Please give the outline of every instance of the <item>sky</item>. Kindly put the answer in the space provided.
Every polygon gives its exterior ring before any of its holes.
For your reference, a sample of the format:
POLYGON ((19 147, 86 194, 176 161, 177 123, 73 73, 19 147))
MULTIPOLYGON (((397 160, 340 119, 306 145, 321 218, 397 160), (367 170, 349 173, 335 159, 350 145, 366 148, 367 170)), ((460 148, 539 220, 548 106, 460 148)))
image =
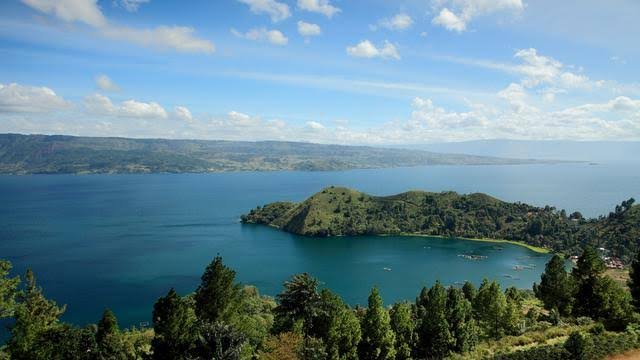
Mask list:
POLYGON ((385 145, 420 144, 488 139, 557 140, 640 140, 640 0, 202 0, 181 1, 153 0, 5 0, 0 1, 0 132, 150 138, 307 141, 323 143, 385 145))

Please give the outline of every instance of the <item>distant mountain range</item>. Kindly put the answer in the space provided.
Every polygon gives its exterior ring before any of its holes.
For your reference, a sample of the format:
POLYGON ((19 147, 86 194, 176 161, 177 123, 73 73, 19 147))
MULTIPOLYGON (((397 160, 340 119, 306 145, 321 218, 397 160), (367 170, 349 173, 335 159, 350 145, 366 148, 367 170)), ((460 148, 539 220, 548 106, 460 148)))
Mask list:
POLYGON ((457 153, 510 158, 529 158, 562 160, 581 161, 603 163, 640 163, 640 141, 533 141, 511 140, 482 140, 474 141, 404 146, 402 148, 450 153, 457 153))
POLYGON ((484 156, 438 153, 422 150, 394 149, 360 146, 325 145, 308 143, 271 141, 255 142, 231 141, 185 140, 79 137, 59 135, 36 135, 0 134, 0 173, 8 174, 109 173, 159 173, 247 171, 299 170, 303 171, 338 170, 365 168, 380 168, 431 165, 504 165, 554 162, 555 161, 484 156))

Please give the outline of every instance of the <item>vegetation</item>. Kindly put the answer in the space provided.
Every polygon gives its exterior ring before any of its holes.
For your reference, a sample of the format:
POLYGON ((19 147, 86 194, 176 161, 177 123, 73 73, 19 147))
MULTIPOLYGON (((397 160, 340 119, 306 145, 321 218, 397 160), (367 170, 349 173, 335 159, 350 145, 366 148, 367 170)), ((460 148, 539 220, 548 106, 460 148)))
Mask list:
POLYGON ((0 173, 16 174, 103 173, 147 173, 168 172, 172 173, 195 172, 298 170, 303 171, 331 170, 453 164, 458 165, 511 164, 537 163, 550 161, 524 160, 453 154, 441 154, 417 150, 392 149, 272 141, 254 142, 108 138, 5 134, 0 134, 0 173))
POLYGON ((241 218, 244 223, 267 224, 299 235, 312 236, 368 235, 400 235, 404 234, 482 239, 503 239, 559 252, 578 255, 586 245, 606 248, 611 256, 630 262, 634 254, 639 250, 640 228, 640 205, 634 205, 634 199, 625 201, 606 217, 585 220, 579 212, 568 215, 564 210, 558 210, 551 206, 537 207, 521 203, 510 203, 479 193, 463 195, 452 192, 437 193, 413 191, 391 196, 379 197, 340 187, 329 187, 300 203, 278 202, 255 208, 241 218))
POLYGON ((510 288, 503 290, 497 282, 484 280, 477 290, 468 282, 462 288, 446 287, 439 282, 421 290, 414 303, 400 302, 385 308, 380 292, 374 287, 371 291, 366 308, 351 307, 329 289, 319 289, 319 281, 308 274, 295 275, 285 283, 283 291, 274 299, 260 295, 254 287, 242 287, 235 281, 235 272, 223 264, 222 258, 216 257, 206 269, 194 294, 181 296, 172 289, 153 305, 153 329, 120 329, 116 315, 107 308, 97 324, 81 328, 59 321, 65 308, 46 298, 31 271, 27 271, 23 285, 18 277, 10 277, 10 263, 0 260, 0 295, 3 316, 11 319, 11 337, 5 346, 0 348, 0 359, 205 359, 310 360, 506 359, 602 359, 608 355, 640 348, 640 316, 632 305, 631 295, 604 274, 602 262, 593 249, 586 248, 569 274, 556 257, 552 258, 533 291, 510 288))

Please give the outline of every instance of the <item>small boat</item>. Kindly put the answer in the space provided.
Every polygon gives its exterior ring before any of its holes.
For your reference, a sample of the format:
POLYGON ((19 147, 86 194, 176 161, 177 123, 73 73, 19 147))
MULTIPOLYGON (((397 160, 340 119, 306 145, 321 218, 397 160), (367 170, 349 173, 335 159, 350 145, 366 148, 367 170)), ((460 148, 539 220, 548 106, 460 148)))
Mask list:
POLYGON ((383 270, 386 271, 392 271, 392 269, 388 267, 384 267, 383 270))

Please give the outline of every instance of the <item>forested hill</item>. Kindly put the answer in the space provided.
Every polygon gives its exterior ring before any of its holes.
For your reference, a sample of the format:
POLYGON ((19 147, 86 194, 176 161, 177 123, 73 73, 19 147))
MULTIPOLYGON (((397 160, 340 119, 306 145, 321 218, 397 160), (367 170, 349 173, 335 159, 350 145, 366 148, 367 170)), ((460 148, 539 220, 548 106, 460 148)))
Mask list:
POLYGON ((257 171, 286 170, 338 170, 362 168, 377 168, 431 165, 492 165, 538 163, 542 161, 526 159, 512 159, 454 154, 443 154, 417 150, 389 149, 372 147, 327 145, 307 143, 267 141, 261 142, 143 139, 79 137, 56 135, 52 136, 34 135, 0 134, 0 173, 12 174, 61 173, 123 173, 257 171))
POLYGON ((612 254, 628 262, 637 249, 640 238, 640 206, 633 205, 633 199, 626 201, 608 216, 597 219, 585 219, 578 213, 569 215, 563 210, 559 211, 553 207, 537 207, 521 203, 508 203, 481 193, 463 195, 453 192, 434 193, 418 191, 412 191, 392 196, 378 197, 341 187, 329 187, 300 203, 278 202, 259 207, 242 217, 242 222, 270 225, 292 233, 310 236, 413 234, 474 238, 486 238, 512 240, 571 254, 578 254, 583 245, 588 244, 609 249, 612 254))

